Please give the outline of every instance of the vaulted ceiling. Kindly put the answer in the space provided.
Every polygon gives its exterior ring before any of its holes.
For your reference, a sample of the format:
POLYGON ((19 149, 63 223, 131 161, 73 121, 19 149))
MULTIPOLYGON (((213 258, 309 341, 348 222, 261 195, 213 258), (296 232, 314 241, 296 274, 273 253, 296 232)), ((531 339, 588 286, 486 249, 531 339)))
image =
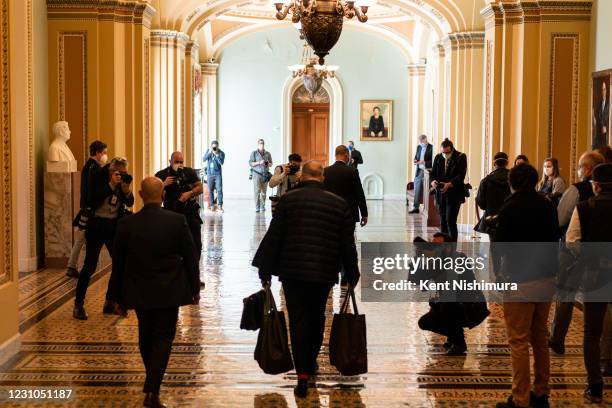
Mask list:
MULTIPOLYGON (((407 60, 415 62, 426 55, 429 46, 451 32, 483 30, 484 22, 478 12, 491 0, 379 0, 368 12, 369 20, 364 24, 353 21, 347 21, 348 26, 383 37, 399 46, 406 53, 407 60)), ((275 17, 275 9, 271 0, 140 0, 150 3, 157 11, 153 24, 155 29, 167 29, 185 32, 200 45, 201 60, 218 59, 224 47, 246 34, 274 26, 290 24, 290 18, 279 22, 275 17)))

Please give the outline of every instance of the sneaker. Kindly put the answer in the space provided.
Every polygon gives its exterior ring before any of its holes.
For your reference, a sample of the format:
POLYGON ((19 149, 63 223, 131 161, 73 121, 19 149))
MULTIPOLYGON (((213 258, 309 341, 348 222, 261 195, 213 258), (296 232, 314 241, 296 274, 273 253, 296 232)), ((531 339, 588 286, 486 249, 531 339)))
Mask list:
POLYGON ((536 396, 534 392, 532 390, 530 393, 529 403, 529 407, 536 408, 548 408, 550 407, 548 399, 549 399, 549 395, 536 396))
POLYGON ((449 356, 461 356, 466 354, 467 348, 466 344, 452 344, 449 349, 448 349, 446 354, 449 356))
POLYGON ((77 268, 69 267, 68 267, 66 271, 66 276, 74 278, 78 278, 79 276, 79 272, 75 269, 77 268))
POLYGON ((75 305, 73 309, 73 318, 79 320, 88 320, 88 316, 83 306, 79 305, 75 305))
POLYGON ((603 384, 588 385, 584 393, 584 396, 589 402, 594 403, 602 403, 603 401, 603 384))
POLYGON ((298 378, 298 382, 294 389, 294 395, 299 398, 305 398, 307 397, 308 389, 308 379, 304 379, 300 378, 299 380, 298 378))
POLYGON ((548 343, 550 349, 556 354, 561 355, 565 354, 565 348, 564 344, 553 343, 550 339, 548 343))
POLYGON ((419 214, 420 210, 419 212, 419 209, 414 209, 410 211, 409 210, 409 214, 419 214))
POLYGON ((222 205, 219 205, 217 209, 218 212, 223 213, 224 211, 222 205))

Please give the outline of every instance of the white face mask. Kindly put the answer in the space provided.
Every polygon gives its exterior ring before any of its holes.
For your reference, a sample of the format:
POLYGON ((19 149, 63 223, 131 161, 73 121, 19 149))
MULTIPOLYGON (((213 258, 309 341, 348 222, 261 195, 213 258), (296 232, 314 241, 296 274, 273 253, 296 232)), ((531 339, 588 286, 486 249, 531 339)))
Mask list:
POLYGON ((171 166, 172 168, 175 172, 180 168, 178 167, 182 167, 180 165, 175 163, 176 164, 172 164, 171 166))
POLYGON ((578 179, 582 181, 584 177, 583 171, 582 168, 579 168, 577 171, 577 175, 578 179))
POLYGON ((105 164, 108 160, 108 155, 106 154, 104 154, 100 157, 99 161, 101 164, 105 164))
POLYGON ((546 166, 543 170, 544 174, 548 177, 550 177, 553 173, 553 168, 547 167, 546 166))

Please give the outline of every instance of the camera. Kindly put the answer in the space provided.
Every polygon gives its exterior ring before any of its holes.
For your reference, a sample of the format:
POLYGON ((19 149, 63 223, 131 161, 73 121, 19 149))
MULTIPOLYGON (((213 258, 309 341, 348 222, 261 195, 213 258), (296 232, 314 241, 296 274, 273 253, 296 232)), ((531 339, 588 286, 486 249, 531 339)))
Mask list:
POLYGON ((264 163, 265 166, 268 166, 269 165, 269 161, 265 160, 264 163))
POLYGON ((300 166, 298 165, 290 165, 289 168, 289 175, 295 175, 299 170, 300 166))
POLYGON ((133 180, 133 176, 127 173, 121 173, 121 181, 126 184, 131 184, 131 183, 133 180))

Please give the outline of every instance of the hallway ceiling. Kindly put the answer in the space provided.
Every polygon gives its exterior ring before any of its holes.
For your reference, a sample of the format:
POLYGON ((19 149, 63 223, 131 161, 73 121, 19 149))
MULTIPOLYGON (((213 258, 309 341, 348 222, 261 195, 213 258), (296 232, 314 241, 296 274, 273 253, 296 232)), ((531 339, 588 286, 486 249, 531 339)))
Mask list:
MULTIPOLYGON (((376 5, 372 6, 368 12, 369 21, 362 25, 355 20, 346 22, 347 26, 383 37, 399 46, 405 52, 408 62, 415 62, 425 57, 429 48, 449 32, 483 30, 484 23, 479 13, 481 8, 492 0, 378 0, 376 5)), ((205 61, 219 59, 223 49, 228 45, 242 36, 274 26, 290 25, 290 20, 276 21, 273 3, 269 0, 141 0, 149 3, 158 10, 153 23, 154 28, 170 29, 185 32, 200 44, 200 60, 205 61)))

